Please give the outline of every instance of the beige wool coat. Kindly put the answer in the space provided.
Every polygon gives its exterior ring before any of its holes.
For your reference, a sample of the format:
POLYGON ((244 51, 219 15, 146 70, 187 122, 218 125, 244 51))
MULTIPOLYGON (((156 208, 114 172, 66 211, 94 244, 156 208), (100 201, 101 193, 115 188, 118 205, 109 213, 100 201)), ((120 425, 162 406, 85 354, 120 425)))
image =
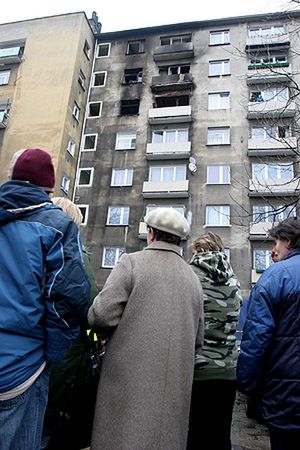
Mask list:
POLYGON ((180 256, 180 248, 172 244, 155 241, 142 251, 130 254, 124 254, 110 274, 102 291, 95 299, 89 311, 88 318, 91 326, 104 335, 113 333, 108 342, 99 383, 95 414, 91 450, 185 450, 187 437, 191 391, 193 378, 195 349, 201 347, 203 342, 203 302, 200 282, 190 267, 180 256))

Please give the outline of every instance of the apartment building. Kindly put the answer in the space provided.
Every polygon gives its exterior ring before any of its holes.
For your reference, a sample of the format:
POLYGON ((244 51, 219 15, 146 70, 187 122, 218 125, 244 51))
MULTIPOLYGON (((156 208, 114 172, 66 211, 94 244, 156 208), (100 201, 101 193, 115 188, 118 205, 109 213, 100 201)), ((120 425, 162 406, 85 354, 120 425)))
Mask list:
POLYGON ((224 240, 226 251, 241 282, 244 296, 271 262, 267 231, 273 223, 290 215, 296 214, 299 194, 298 155, 299 74, 300 70, 298 26, 300 22, 300 13, 249 16, 161 26, 100 34, 95 52, 76 182, 75 200, 83 212, 82 234, 89 248, 100 287, 122 253, 140 250, 146 245, 146 228, 142 218, 152 207, 171 206, 183 213, 191 225, 191 234, 183 246, 183 256, 188 260, 191 256, 189 243, 201 233, 211 231, 219 234, 224 240))
POLYGON ((57 174, 55 195, 72 195, 79 151, 79 147, 86 105, 90 75, 92 70, 95 42, 95 35, 99 34, 101 27, 96 14, 89 21, 84 12, 80 12, 4 24, 0 24, 0 182, 6 181, 7 168, 12 155, 17 150, 28 147, 39 147, 48 150, 52 155, 57 174))

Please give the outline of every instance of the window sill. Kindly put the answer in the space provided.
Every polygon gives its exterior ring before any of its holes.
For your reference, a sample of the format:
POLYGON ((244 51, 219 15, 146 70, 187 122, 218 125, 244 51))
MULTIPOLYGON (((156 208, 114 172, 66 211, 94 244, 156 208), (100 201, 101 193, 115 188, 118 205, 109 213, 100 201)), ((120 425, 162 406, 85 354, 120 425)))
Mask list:
POLYGON ((230 225, 226 225, 210 224, 206 224, 202 226, 204 227, 203 228, 211 227, 212 228, 230 228, 233 226, 229 224, 230 225))

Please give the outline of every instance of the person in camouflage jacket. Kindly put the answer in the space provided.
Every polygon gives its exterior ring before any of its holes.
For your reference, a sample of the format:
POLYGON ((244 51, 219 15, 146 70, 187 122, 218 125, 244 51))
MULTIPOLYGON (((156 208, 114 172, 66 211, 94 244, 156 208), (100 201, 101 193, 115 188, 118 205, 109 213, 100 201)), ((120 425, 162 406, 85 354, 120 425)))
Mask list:
POLYGON ((213 233, 208 233, 197 238, 192 245, 193 258, 190 264, 201 281, 204 297, 204 314, 205 318, 204 345, 202 349, 196 353, 193 390, 191 404, 189 432, 187 450, 199 449, 199 430, 201 426, 201 441, 204 433, 211 448, 221 450, 231 450, 230 436, 233 407, 236 393, 236 367, 238 355, 238 349, 235 334, 242 299, 239 282, 224 252, 223 242, 219 236, 213 233))

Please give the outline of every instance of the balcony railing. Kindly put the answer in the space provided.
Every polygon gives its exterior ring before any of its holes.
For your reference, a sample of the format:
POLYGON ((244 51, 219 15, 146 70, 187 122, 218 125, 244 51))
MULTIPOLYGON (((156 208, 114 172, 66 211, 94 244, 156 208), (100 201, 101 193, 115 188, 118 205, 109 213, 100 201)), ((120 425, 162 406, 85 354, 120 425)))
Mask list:
POLYGON ((258 196, 264 195, 264 197, 279 196, 298 196, 300 192, 300 180, 270 179, 259 180, 255 179, 256 180, 249 180, 249 196, 253 197, 258 196))
POLYGON ((191 146, 191 142, 187 141, 188 142, 164 143, 151 143, 147 144, 146 155, 147 159, 178 159, 187 158, 190 156, 191 146))
POLYGON ((153 108, 149 109, 148 117, 150 123, 183 123, 192 121, 191 114, 191 105, 185 106, 177 106, 171 107, 153 108))
POLYGON ((150 181, 144 182, 143 187, 143 197, 148 198, 155 198, 159 197, 164 198, 169 198, 188 197, 189 193, 188 191, 189 185, 189 180, 181 180, 177 181, 165 182, 166 181, 158 182, 154 182, 150 181))
POLYGON ((192 42, 183 42, 183 43, 164 45, 159 46, 154 49, 153 57, 155 61, 178 60, 183 59, 190 59, 194 57, 194 48, 192 42))
POLYGON ((269 230, 277 223, 269 222, 260 222, 258 223, 252 223, 250 226, 250 232, 249 230, 250 236, 250 240, 265 240, 267 239, 269 230))
MULTIPOLYGON (((291 65, 287 65, 287 67, 261 68, 257 67, 257 68, 253 67, 253 69, 248 71, 247 80, 247 84, 250 85, 270 83, 282 83, 289 82, 292 74, 292 70, 291 65)), ((251 67, 255 65, 250 65, 251 67)))
POLYGON ((152 91, 155 92, 173 90, 177 90, 175 91, 191 88, 193 85, 193 81, 192 76, 189 72, 184 74, 179 74, 167 75, 165 74, 157 76, 152 77, 152 91))
POLYGON ((270 137, 266 138, 252 138, 248 139, 248 156, 257 156, 262 155, 269 156, 292 155, 290 156, 296 155, 297 144, 297 140, 295 137, 281 138, 275 138, 270 137))
POLYGON ((247 114, 248 119, 266 118, 283 117, 293 117, 296 112, 296 106, 294 102, 290 101, 284 101, 268 100, 270 101, 252 102, 248 102, 248 116, 247 114))
POLYGON ((266 47, 266 48, 270 47, 275 50, 276 49, 284 49, 289 48, 290 42, 290 37, 288 33, 282 34, 272 34, 264 36, 255 36, 247 38, 246 43, 246 52, 250 52, 257 48, 266 47))

